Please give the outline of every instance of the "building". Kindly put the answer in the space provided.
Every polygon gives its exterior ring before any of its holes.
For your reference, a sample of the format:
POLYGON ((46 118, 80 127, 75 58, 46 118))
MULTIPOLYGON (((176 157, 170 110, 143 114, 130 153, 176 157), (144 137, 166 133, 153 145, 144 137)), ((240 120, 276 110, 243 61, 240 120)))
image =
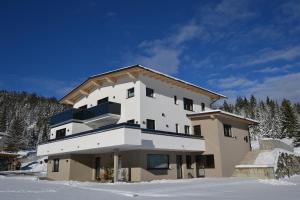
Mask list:
POLYGON ((146 181, 156 179, 173 179, 209 176, 231 176, 235 166, 250 149, 248 125, 257 122, 218 110, 212 110, 211 105, 225 96, 139 65, 135 65, 98 75, 90 77, 60 100, 61 103, 73 105, 73 109, 68 110, 52 117, 50 121, 51 129, 49 141, 38 146, 38 156, 48 155, 48 178, 58 180, 105 180, 113 178, 115 182, 119 180, 134 181, 146 181))
POLYGON ((18 159, 18 154, 7 151, 7 149, 5 145, 4 141, 6 137, 9 137, 8 134, 1 132, 0 133, 0 171, 13 171, 19 169, 20 165, 20 163, 18 159))

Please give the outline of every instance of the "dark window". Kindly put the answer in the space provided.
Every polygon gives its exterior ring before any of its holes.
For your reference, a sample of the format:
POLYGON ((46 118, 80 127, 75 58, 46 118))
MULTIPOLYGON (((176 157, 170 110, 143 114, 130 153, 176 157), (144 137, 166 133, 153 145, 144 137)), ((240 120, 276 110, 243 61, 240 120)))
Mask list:
POLYGON ((62 128, 64 129, 60 129, 56 131, 56 137, 57 139, 62 138, 66 136, 66 128, 62 128))
POLYGON ((106 98, 103 98, 97 101, 97 105, 108 102, 108 97, 104 97, 106 98))
POLYGON ((53 162, 53 170, 51 171, 55 172, 59 172, 59 159, 54 159, 53 162))
POLYGON ((147 119, 146 122, 146 128, 148 129, 155 130, 155 120, 147 119))
POLYGON ((154 90, 150 88, 146 88, 146 96, 150 97, 154 97, 154 90))
POLYGON ((169 157, 168 155, 158 154, 151 154, 147 155, 147 168, 150 169, 169 169, 169 157))
POLYGON ((201 110, 204 111, 205 111, 205 103, 201 103, 201 110))
POLYGON ((127 90, 127 98, 135 97, 134 96, 134 88, 131 88, 127 90))
POLYGON ((177 104, 177 96, 175 94, 174 99, 174 104, 177 104))
POLYGON ((187 169, 191 169, 192 167, 192 163, 191 156, 190 155, 186 155, 186 165, 187 169))
POLYGON ((201 136, 201 125, 196 125, 193 127, 194 131, 194 135, 201 136))
POLYGON ((177 124, 175 124, 175 129, 176 133, 179 133, 179 125, 177 124))
POLYGON ((80 110, 83 110, 87 109, 87 105, 84 105, 77 108, 80 110))
POLYGON ((231 126, 231 125, 226 124, 222 125, 224 126, 224 136, 228 137, 232 137, 231 126))
POLYGON ((190 132, 190 126, 186 125, 184 127, 185 134, 189 134, 190 132))
POLYGON ((127 120, 127 123, 134 124, 135 122, 135 120, 133 119, 129 120, 127 120))
POLYGON ((210 154, 212 155, 202 155, 196 158, 200 159, 201 166, 202 164, 204 168, 215 168, 214 157, 214 155, 210 154))
POLYGON ((184 109, 186 110, 193 111, 193 100, 185 98, 183 98, 184 104, 184 109))
POLYGON ((245 136, 244 139, 245 142, 248 143, 248 136, 245 136))

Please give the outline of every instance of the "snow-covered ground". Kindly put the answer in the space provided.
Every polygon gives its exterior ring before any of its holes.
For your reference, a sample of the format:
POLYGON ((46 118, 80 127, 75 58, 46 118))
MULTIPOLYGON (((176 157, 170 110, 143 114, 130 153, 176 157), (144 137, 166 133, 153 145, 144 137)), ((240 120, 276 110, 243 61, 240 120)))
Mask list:
POLYGON ((130 199, 134 198, 139 199, 170 199, 174 200, 179 199, 208 199, 213 200, 217 199, 228 200, 242 199, 251 200, 255 199, 270 200, 280 200, 285 199, 294 200, 299 199, 300 193, 300 176, 295 176, 290 179, 278 180, 262 180, 235 178, 210 178, 198 179, 159 181, 136 183, 127 183, 107 184, 87 182, 59 181, 42 181, 32 177, 0 177, 0 200, 33 200, 37 199, 42 200, 49 200, 58 199, 69 200, 80 199, 89 200, 102 199, 106 200, 117 199, 130 199))

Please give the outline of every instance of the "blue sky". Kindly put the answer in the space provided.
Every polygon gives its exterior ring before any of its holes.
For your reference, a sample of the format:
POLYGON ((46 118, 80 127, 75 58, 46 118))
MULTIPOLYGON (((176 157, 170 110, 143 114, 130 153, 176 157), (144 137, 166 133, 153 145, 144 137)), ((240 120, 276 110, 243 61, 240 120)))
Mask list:
POLYGON ((295 102, 300 100, 300 1, 264 1, 258 0, 246 1, 242 0, 206 1, 193 0, 181 1, 168 0, 160 1, 156 0, 152 1, 131 0, 125 1, 70 1, 25 1, 1 0, 0 5, 0 89, 35 92, 41 95, 60 97, 89 76, 132 64, 141 64, 218 92, 232 98, 238 95, 249 95, 253 94, 261 98, 268 96, 278 99, 288 98, 295 102))

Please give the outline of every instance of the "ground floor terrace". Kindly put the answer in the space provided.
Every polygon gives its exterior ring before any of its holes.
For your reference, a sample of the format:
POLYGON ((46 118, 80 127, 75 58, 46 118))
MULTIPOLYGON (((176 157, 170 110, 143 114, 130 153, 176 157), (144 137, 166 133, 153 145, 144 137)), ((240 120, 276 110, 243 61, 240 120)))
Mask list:
POLYGON ((205 167, 214 167, 214 160, 209 158, 201 152, 166 151, 156 150, 136 150, 122 151, 116 150, 112 152, 92 154, 75 154, 55 155, 49 156, 48 165, 47 178, 54 180, 68 180, 91 181, 99 181, 104 182, 115 181, 124 181, 129 182, 148 181, 162 179, 185 179, 205 176, 205 167))

